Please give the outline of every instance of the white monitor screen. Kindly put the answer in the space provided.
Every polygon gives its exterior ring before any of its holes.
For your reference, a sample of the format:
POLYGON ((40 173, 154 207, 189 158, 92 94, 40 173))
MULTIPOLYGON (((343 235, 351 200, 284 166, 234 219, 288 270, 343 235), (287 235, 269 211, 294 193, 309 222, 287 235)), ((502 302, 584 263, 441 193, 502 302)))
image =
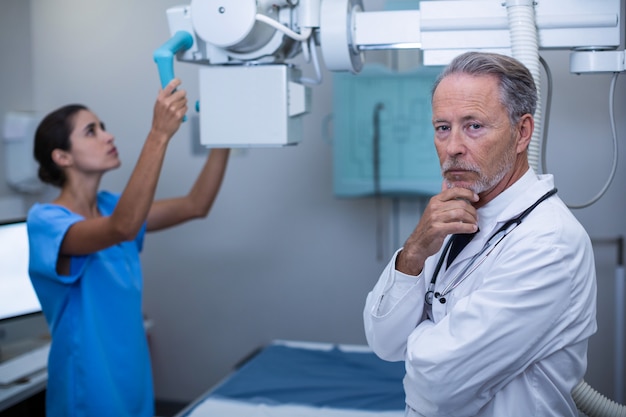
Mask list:
POLYGON ((7 223, 0 223, 0 320, 40 312, 41 307, 30 280, 28 272, 29 249, 26 225, 25 220, 7 223))

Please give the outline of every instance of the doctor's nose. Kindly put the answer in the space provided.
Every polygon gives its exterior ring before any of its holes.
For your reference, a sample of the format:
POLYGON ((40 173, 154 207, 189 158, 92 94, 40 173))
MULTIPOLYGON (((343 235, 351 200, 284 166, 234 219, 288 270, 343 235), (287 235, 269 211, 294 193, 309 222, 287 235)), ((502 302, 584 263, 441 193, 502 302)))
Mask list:
POLYGON ((461 131, 457 129, 453 129, 450 134, 446 142, 445 147, 446 153, 451 156, 454 156, 464 154, 466 150, 465 139, 461 131))

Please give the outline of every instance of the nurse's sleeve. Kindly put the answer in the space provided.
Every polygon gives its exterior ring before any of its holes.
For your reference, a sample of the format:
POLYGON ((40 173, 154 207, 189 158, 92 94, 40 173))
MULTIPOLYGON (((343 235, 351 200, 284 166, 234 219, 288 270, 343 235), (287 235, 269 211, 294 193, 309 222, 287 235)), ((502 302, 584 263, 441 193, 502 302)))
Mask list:
POLYGON ((367 296, 363 314, 366 338, 371 349, 381 358, 390 361, 401 361, 405 359, 407 338, 414 330, 423 317, 423 311, 425 288, 422 275, 416 276, 407 275, 395 270, 397 251, 382 273, 373 289, 367 296))
MULTIPOLYGON (((29 271, 31 278, 40 279, 50 279, 64 283, 71 283, 78 279, 79 273, 74 273, 66 276, 57 274, 57 266, 61 245, 68 230, 73 224, 84 218, 59 206, 47 204, 37 204, 28 212, 27 224, 29 243, 29 271)), ((76 257, 75 262, 82 263, 86 257, 76 257)), ((80 265, 76 264, 73 269, 77 271, 81 270, 80 265)))

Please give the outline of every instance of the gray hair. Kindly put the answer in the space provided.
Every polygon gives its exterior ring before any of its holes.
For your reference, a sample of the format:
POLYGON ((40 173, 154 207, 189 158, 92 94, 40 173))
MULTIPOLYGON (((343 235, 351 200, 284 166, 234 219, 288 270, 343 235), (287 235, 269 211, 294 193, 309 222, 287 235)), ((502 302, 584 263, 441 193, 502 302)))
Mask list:
POLYGON ((460 73, 477 76, 486 75, 494 75, 499 81, 501 104, 506 108, 511 125, 515 125, 523 114, 534 114, 537 103, 537 89, 533 78, 526 66, 516 59, 508 56, 493 53, 479 52, 467 52, 455 57, 452 61, 443 71, 436 80, 432 90, 432 96, 441 81, 447 76, 460 73))

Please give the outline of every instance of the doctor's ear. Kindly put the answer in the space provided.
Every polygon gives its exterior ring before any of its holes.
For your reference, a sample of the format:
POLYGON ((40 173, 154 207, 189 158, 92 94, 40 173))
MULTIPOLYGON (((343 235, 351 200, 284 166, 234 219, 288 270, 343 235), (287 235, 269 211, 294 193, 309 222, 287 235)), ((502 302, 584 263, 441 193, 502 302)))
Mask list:
POLYGON ((532 138, 534 127, 534 121, 533 117, 529 114, 524 114, 520 119, 518 123, 518 132, 519 136, 518 147, 517 151, 522 152, 528 147, 532 138))
POLYGON ((66 167, 70 165, 71 163, 71 155, 66 151, 57 148, 53 150, 51 155, 52 159, 53 162, 60 167, 66 167))

